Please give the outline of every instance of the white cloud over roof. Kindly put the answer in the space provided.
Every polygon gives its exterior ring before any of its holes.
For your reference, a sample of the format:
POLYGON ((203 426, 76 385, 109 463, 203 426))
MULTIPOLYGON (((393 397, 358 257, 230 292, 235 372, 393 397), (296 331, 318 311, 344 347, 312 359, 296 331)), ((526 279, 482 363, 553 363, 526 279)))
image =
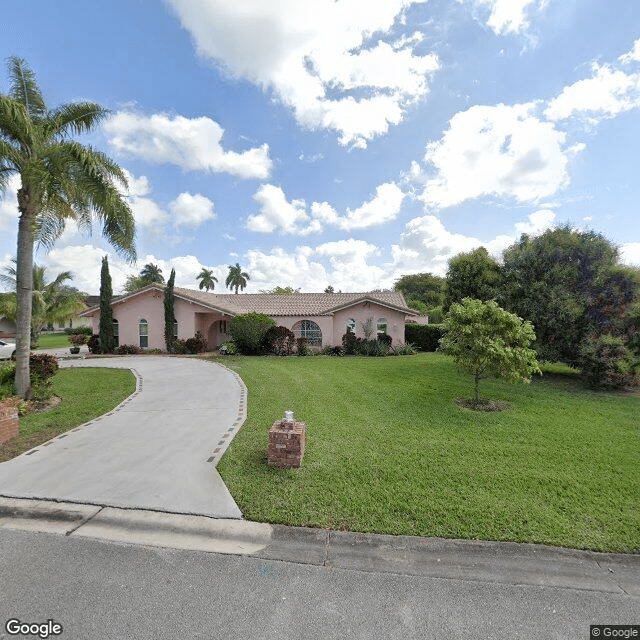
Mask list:
POLYGON ((364 148, 373 137, 387 132, 390 125, 398 124, 403 118, 407 107, 427 94, 429 77, 440 68, 436 54, 416 55, 414 49, 421 39, 413 32, 390 43, 391 32, 401 27, 405 10, 425 0, 387 0, 373 3, 368 0, 271 0, 247 0, 241 3, 230 3, 225 0, 169 0, 183 27, 192 35, 198 54, 213 61, 230 75, 248 79, 265 89, 272 89, 279 100, 290 107, 299 123, 310 128, 328 128, 337 131, 342 145, 364 148))

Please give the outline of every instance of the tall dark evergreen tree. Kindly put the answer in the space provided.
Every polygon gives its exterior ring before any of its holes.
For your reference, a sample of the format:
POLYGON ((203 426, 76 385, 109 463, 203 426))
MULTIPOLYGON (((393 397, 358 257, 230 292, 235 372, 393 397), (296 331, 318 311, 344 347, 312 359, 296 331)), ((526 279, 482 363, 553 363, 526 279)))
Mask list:
POLYGON ((100 295, 100 317, 99 330, 100 348, 103 353, 112 353, 115 349, 115 343, 113 321, 113 315, 111 306, 112 298, 112 282, 108 265, 108 257, 104 256, 102 260, 100 295))
POLYGON ((164 303, 165 329, 164 333, 167 353, 172 353, 174 350, 175 339, 174 330, 176 320, 174 312, 174 294, 173 294, 175 278, 175 269, 172 269, 170 276, 165 288, 164 295, 164 303))

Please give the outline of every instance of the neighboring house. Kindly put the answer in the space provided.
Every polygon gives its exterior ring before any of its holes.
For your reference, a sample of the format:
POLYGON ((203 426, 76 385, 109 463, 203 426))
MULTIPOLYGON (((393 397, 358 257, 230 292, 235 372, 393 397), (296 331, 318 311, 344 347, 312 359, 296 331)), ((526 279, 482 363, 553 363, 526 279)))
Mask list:
MULTIPOLYGON (((264 313, 272 317, 276 324, 290 328, 297 338, 306 337, 310 345, 319 347, 340 345, 344 333, 349 329, 359 336, 363 336, 362 324, 371 319, 373 326, 373 337, 380 332, 390 334, 394 344, 404 343, 405 319, 415 317, 415 311, 407 307, 401 292, 344 293, 297 293, 289 295, 269 294, 218 294, 189 289, 174 288, 176 327, 176 337, 183 339, 193 337, 198 330, 205 336, 209 349, 215 349, 230 338, 229 321, 236 315, 252 312, 264 313)), ((131 344, 146 348, 164 349, 164 288, 158 285, 150 285, 140 290, 113 300, 112 305, 115 331, 119 344, 131 344)), ((92 319, 94 334, 99 332, 100 307, 93 307, 80 315, 92 319)))

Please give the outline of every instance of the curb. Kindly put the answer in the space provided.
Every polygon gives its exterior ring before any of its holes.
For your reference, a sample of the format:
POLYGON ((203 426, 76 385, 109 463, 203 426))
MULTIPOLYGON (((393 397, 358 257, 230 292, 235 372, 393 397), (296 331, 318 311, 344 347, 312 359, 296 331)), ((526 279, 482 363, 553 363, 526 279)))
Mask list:
POLYGON ((640 555, 601 553, 530 544, 457 540, 343 532, 171 513, 19 498, 0 497, 0 528, 43 532, 120 543, 247 556, 267 560, 308 564, 343 570, 390 573, 462 581, 471 581, 574 589, 640 597, 640 555))

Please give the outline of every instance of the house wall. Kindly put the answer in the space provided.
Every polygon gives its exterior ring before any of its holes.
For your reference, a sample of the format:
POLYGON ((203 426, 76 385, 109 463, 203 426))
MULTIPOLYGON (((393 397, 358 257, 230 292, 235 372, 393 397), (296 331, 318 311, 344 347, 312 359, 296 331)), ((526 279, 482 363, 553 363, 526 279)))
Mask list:
POLYGON ((346 330, 346 326, 349 319, 354 319, 356 323, 356 336, 365 337, 361 326, 369 317, 373 318, 373 331, 372 338, 376 337, 376 324, 379 318, 385 318, 387 322, 387 332, 392 338, 394 345, 404 343, 404 320, 406 314, 372 303, 361 303, 336 312, 333 316, 272 316, 277 325, 284 326, 291 330, 296 323, 302 320, 311 320, 317 323, 322 333, 322 346, 337 346, 342 344, 342 337, 346 330))
POLYGON ((373 318, 373 331, 372 338, 375 338, 377 334, 376 330, 378 318, 385 318, 387 322, 387 334, 392 337, 392 344, 396 345, 404 343, 404 324, 405 314, 374 303, 360 303, 358 304, 336 312, 333 318, 334 334, 334 340, 333 344, 337 345, 341 344, 342 336, 346 331, 347 322, 353 318, 356 322, 356 336, 364 338, 364 334, 362 330, 362 325, 369 318, 373 318))

